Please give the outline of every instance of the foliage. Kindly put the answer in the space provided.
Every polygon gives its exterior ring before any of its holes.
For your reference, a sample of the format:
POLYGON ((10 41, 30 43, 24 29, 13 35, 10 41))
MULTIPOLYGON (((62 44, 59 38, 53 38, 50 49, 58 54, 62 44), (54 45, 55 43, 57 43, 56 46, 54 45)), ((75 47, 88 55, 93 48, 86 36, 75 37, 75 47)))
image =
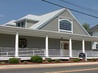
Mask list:
POLYGON ((98 59, 87 59, 87 61, 96 61, 98 59))
POLYGON ((28 63, 28 61, 24 61, 21 63, 26 64, 28 63))
POLYGON ((17 64, 21 61, 17 58, 11 58, 7 61, 11 64, 17 64))
POLYGON ((96 61, 96 59, 92 59, 92 61, 96 61))
POLYGON ((61 61, 60 59, 56 59, 55 62, 57 63, 61 61))
POLYGON ((88 32, 90 28, 89 24, 85 23, 84 22, 83 26, 88 32))
POLYGON ((36 63, 42 63, 43 61, 42 57, 40 56, 32 56, 31 58, 31 62, 36 63))
POLYGON ((49 62, 52 62, 52 60, 53 59, 49 58, 44 59, 49 62))
POLYGON ((6 64, 6 62, 0 62, 0 64, 6 64))
POLYGON ((75 62, 79 62, 81 60, 78 58, 74 58, 73 61, 75 62))

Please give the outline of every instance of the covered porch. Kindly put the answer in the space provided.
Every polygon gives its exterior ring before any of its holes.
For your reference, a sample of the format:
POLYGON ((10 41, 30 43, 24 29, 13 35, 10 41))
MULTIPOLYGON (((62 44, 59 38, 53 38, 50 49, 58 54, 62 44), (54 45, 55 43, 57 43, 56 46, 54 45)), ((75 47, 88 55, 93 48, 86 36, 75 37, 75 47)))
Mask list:
MULTIPOLYGON (((93 50, 92 49, 91 45, 93 44, 86 44, 86 42, 90 42, 91 43, 96 41, 97 43, 98 39, 97 37, 93 37, 89 36, 79 35, 67 33, 60 32, 56 32, 40 30, 32 30, 28 29, 18 28, 15 27, 15 28, 0 26, 0 32, 1 36, 3 33, 5 36, 9 35, 14 37, 9 39, 13 39, 13 43, 12 45, 14 46, 0 46, 0 60, 6 60, 11 57, 22 58, 20 59, 25 59, 25 60, 30 58, 31 56, 38 55, 43 57, 44 58, 62 59, 67 59, 71 58, 78 57, 79 53, 81 53, 82 52, 87 54, 87 58, 92 58, 90 57, 94 58, 94 57, 98 58, 98 52, 93 50), (36 41, 39 42, 40 46, 43 46, 41 47, 32 47, 20 48, 19 45, 19 39, 21 36, 25 36, 33 38, 35 37, 39 38, 39 41, 36 41), (76 41, 80 42, 81 47, 76 43, 73 42, 76 41), (50 42, 50 40, 52 40, 54 41, 50 42), (77 49, 75 49, 76 47, 77 46, 77 49), (58 40, 58 43, 55 42, 57 42, 58 40), (55 41, 53 40, 55 39, 55 41), (75 44, 76 46, 74 46, 75 44), (43 42, 40 42, 41 41, 43 42), (54 44, 55 43, 57 44, 54 44), (50 45, 51 44, 51 47, 50 45), (87 47, 89 48, 86 48, 87 47)), ((36 46, 38 44, 35 42, 36 46)), ((9 43, 10 41, 10 40, 8 41, 9 43)), ((6 41, 8 40, 4 40, 6 41)), ((31 41, 33 41, 32 39, 31 41)))

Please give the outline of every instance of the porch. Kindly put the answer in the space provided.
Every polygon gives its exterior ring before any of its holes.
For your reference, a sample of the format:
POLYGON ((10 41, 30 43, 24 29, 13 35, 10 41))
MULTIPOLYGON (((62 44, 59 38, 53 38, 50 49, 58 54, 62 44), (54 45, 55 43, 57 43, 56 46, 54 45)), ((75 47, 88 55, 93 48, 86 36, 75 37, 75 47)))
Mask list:
POLYGON ((97 37, 93 37, 86 35, 88 36, 84 35, 73 34, 58 32, 52 32, 41 30, 32 30, 17 28, 5 27, 1 26, 3 27, 0 27, 0 30, 3 30, 1 31, 0 32, 0 60, 9 59, 7 58, 14 57, 24 59, 29 59, 31 55, 32 56, 35 55, 39 55, 43 57, 44 58, 48 58, 50 57, 56 59, 67 59, 75 57, 79 57, 78 56, 80 52, 86 53, 88 58, 91 57, 98 57, 98 55, 97 51, 93 51, 91 45, 93 44, 87 44, 85 43, 89 41, 91 43, 97 41, 98 41, 97 38, 98 39, 97 37), (25 47, 27 48, 20 48, 19 45, 19 38, 27 38, 28 40, 27 39, 28 45, 25 47), (64 48, 64 44, 63 42, 63 47, 61 46, 60 41, 67 41, 68 45, 66 46, 69 48, 64 48), (74 41, 80 41, 76 43, 74 41), (5 36, 2 36, 3 35, 5 36), (35 38, 36 37, 38 38, 35 38))
MULTIPOLYGON (((46 58, 45 49, 31 48, 19 48, 19 53, 18 51, 19 55, 18 58, 22 58, 20 59, 25 60, 31 59, 29 58, 32 56, 38 55, 44 58, 46 58)), ((57 59, 69 59, 70 58, 69 55, 69 50, 64 50, 63 49, 64 53, 62 53, 62 49, 49 49, 48 52, 49 50, 49 54, 48 58, 57 59)), ((0 47, 0 51, 3 51, 1 52, 0 53, 0 60, 7 60, 12 57, 15 57, 15 52, 13 48, 4 47, 0 47)), ((98 51, 90 50, 86 50, 87 58, 98 58, 98 51)), ((83 50, 72 50, 72 58, 78 58, 79 57, 79 53, 83 52, 81 51, 83 50)))

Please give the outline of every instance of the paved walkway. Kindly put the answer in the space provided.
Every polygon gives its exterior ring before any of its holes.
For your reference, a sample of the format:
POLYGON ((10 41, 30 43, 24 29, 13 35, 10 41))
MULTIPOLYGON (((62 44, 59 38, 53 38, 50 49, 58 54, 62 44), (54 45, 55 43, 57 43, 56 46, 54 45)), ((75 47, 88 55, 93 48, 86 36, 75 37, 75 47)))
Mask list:
POLYGON ((80 62, 76 63, 62 63, 48 64, 30 64, 16 65, 0 65, 0 69, 13 69, 26 68, 40 68, 53 67, 57 67, 70 66, 74 66, 87 65, 94 65, 98 64, 98 62, 83 62, 79 63, 80 62))

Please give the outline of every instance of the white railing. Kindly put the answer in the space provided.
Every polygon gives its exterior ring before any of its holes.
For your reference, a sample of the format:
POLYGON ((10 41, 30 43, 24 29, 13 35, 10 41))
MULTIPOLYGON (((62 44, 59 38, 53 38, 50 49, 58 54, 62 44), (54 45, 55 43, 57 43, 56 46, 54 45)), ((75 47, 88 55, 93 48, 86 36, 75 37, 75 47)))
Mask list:
MULTIPOLYGON (((45 49, 37 48, 19 48, 19 57, 28 57, 32 56, 37 55, 44 57, 45 55, 45 49)), ((63 50, 63 52, 61 52, 61 49, 49 49, 49 57, 68 57, 69 55, 69 50, 63 50)), ((15 50, 12 48, 6 48, 2 47, 4 48, 0 47, 0 57, 14 57, 15 55, 15 50)), ((88 50, 86 50, 87 57, 98 57, 98 51, 88 50)), ((74 57, 78 57, 79 55, 80 52, 81 54, 82 50, 72 50, 72 56, 74 57)))
POLYGON ((14 51, 10 51, 8 52, 0 52, 0 57, 14 57, 14 51))
POLYGON ((2 57, 7 56, 8 56, 8 52, 0 52, 0 56, 4 56, 2 57))
POLYGON ((94 51, 88 50, 85 52, 87 53, 87 57, 98 57, 98 51, 94 51))
MULTIPOLYGON (((45 49, 42 49, 38 48, 40 49, 36 48, 19 48, 19 57, 28 57, 36 55, 43 56, 44 58, 45 54, 45 49)), ((60 49, 49 49, 49 57, 63 57, 61 56, 65 57, 69 55, 68 53, 70 52, 68 50, 64 50, 63 53, 64 54, 62 54, 60 49)), ((2 50, 0 52, 0 57, 14 57, 15 55, 15 51, 13 51, 15 50, 11 51, 11 47, 9 51, 8 49, 2 50)))
POLYGON ((79 57, 79 53, 82 53, 82 50, 72 50, 72 56, 75 57, 79 57))
POLYGON ((49 56, 51 57, 55 56, 54 57, 60 56, 60 49, 49 49, 49 56))
MULTIPOLYGON (((86 53, 87 57, 98 57, 98 51, 88 50, 86 50, 86 53)), ((75 57, 79 57, 79 53, 83 52, 81 51, 83 50, 72 50, 72 54, 74 55, 71 56, 75 57)))
POLYGON ((43 49, 33 49, 35 50, 31 50, 19 51, 19 56, 22 57, 26 57, 35 56, 33 55, 45 56, 45 50, 43 49))

